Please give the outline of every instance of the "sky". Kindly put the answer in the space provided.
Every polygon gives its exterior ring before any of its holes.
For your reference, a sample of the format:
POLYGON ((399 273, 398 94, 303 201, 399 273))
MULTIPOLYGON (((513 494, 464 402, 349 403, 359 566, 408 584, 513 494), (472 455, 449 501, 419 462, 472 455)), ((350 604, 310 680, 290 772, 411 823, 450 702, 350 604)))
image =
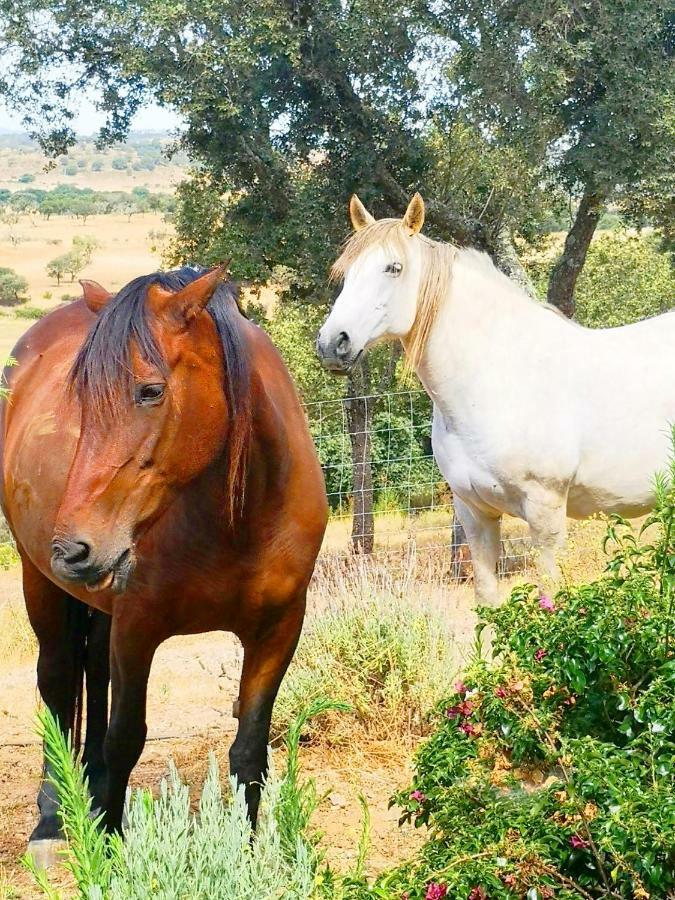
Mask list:
MULTIPOLYGON (((147 130, 170 131, 181 125, 181 118, 169 110, 161 108, 154 104, 150 104, 138 112, 132 125, 132 131, 147 130)), ((97 111, 92 101, 86 99, 82 102, 80 111, 75 120, 75 128, 78 134, 89 135, 98 130, 104 121, 104 116, 97 111)), ((0 100, 0 129, 24 132, 20 117, 14 112, 9 110, 0 100)))

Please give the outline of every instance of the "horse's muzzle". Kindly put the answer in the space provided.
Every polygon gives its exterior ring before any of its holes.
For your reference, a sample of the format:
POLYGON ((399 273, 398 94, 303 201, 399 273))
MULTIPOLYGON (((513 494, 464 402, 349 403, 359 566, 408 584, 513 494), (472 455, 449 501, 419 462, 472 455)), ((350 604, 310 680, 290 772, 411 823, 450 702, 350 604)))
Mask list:
POLYGON ((321 332, 317 339, 316 348, 317 354, 323 367, 334 374, 341 375, 349 374, 360 357, 361 351, 354 354, 351 340, 346 332, 340 332, 337 336, 331 339, 322 338, 321 332))
POLYGON ((68 583, 84 585, 89 592, 109 590, 119 594, 125 590, 134 567, 134 557, 131 549, 126 549, 116 557, 112 563, 108 560, 101 560, 94 555, 91 545, 84 541, 62 538, 54 540, 52 544, 51 567, 55 576, 68 583))

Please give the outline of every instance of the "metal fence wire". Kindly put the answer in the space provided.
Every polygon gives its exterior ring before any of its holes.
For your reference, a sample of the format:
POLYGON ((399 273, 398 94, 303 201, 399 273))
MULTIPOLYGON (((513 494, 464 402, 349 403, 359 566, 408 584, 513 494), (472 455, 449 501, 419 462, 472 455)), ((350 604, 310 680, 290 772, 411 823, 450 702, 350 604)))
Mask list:
MULTIPOLYGON (((324 555, 343 555, 352 552, 352 528, 355 523, 366 546, 377 556, 402 553, 413 544, 416 552, 447 552, 449 571, 460 580, 471 576, 470 554, 461 528, 453 517, 452 494, 434 459, 431 443, 432 408, 427 394, 417 389, 306 403, 306 411, 325 477, 331 515, 323 550, 324 555), (355 516, 364 520, 354 523, 355 516)), ((503 540, 499 571, 504 575, 529 566, 529 542, 521 535, 507 533, 503 540)))

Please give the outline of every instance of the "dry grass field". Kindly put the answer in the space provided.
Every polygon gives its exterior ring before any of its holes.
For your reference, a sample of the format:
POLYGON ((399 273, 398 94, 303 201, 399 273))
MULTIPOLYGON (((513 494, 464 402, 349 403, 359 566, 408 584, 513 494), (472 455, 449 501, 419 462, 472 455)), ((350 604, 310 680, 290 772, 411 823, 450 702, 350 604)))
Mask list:
MULTIPOLYGON (((160 267, 162 247, 171 234, 171 226, 164 221, 161 214, 145 213, 129 217, 125 215, 108 215, 92 216, 85 224, 71 216, 55 216, 48 221, 39 215, 23 216, 13 230, 20 240, 15 244, 10 241, 7 226, 0 225, 0 265, 12 268, 28 280, 28 305, 46 309, 52 308, 62 302, 64 297, 81 295, 79 284, 66 278, 59 285, 45 273, 48 261, 70 250, 74 236, 94 237, 100 245, 94 252, 90 264, 83 270, 81 277, 95 279, 114 292, 135 276, 148 273, 160 267), (157 234, 164 235, 157 240, 157 234)), ((0 359, 5 359, 21 334, 33 323, 29 320, 16 318, 11 308, 0 308, 0 359)))

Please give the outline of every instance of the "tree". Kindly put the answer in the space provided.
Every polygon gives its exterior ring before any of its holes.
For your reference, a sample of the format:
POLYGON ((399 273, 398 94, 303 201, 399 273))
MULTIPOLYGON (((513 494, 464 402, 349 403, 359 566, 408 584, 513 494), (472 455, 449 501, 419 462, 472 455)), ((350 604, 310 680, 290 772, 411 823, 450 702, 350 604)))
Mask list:
POLYGON ((551 275, 547 298, 567 314, 574 314, 574 289, 597 224, 610 200, 628 203, 637 193, 672 198, 675 193, 674 170, 675 18, 669 0, 626 0, 622 3, 566 0, 552 4, 545 0, 455 0, 441 16, 443 31, 459 48, 451 63, 452 106, 461 106, 475 126, 489 129, 497 147, 515 148, 520 155, 544 161, 543 173, 552 185, 565 189, 578 203, 562 254, 551 275))
POLYGON ((49 277, 56 279, 57 285, 61 285, 61 280, 68 271, 67 267, 69 262, 67 258, 68 254, 64 254, 53 259, 46 265, 46 272, 49 277))
POLYGON ((46 269, 48 276, 56 279, 59 286, 64 275, 69 273, 71 282, 73 282, 77 276, 85 267, 89 261, 85 254, 75 248, 74 249, 51 260, 47 265, 46 269))
POLYGON ((28 281, 10 268, 0 267, 0 305, 9 306, 23 302, 24 298, 22 296, 28 288, 28 281))

